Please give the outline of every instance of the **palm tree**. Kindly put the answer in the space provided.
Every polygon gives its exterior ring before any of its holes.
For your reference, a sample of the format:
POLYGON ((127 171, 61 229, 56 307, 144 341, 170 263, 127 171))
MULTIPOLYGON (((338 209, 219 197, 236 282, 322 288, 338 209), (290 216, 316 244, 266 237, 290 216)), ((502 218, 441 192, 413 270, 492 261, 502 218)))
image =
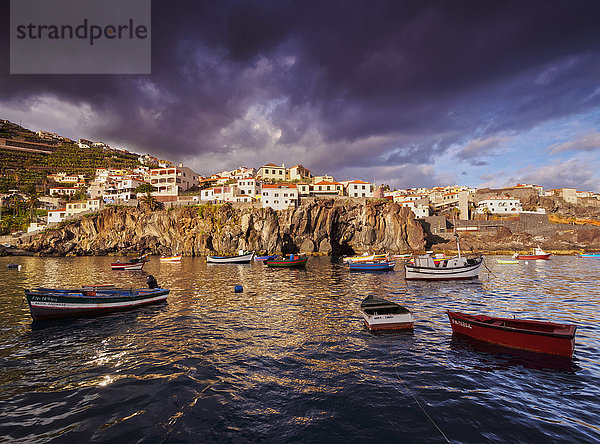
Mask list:
POLYGON ((153 196, 150 192, 146 192, 144 196, 140 198, 141 203, 146 206, 146 207, 152 211, 158 210, 158 209, 162 208, 162 203, 156 200, 155 196, 153 196))
POLYGON ((33 213, 34 211, 37 207, 39 203, 38 194, 34 191, 30 193, 28 193, 27 204, 28 209, 29 208, 30 212, 29 217, 29 221, 32 222, 33 218, 33 213))

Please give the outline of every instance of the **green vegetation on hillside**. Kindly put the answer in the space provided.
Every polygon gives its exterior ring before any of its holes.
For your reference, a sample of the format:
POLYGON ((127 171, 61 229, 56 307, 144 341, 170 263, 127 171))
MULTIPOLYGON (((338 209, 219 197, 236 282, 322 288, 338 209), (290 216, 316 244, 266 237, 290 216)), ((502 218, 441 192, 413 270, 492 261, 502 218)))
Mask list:
MULTIPOLYGON (((83 174, 88 178, 93 178, 96 168, 111 168, 120 169, 133 168, 140 165, 137 154, 102 149, 93 147, 89 148, 80 148, 77 144, 70 142, 61 142, 52 154, 33 153, 0 148, 0 192, 5 192, 11 189, 20 189, 29 184, 34 184, 43 187, 48 175, 59 172, 65 172, 69 174, 83 174)), ((48 143, 48 141, 40 138, 34 133, 10 122, 9 124, 0 124, 0 137, 16 138, 39 143, 48 143)))

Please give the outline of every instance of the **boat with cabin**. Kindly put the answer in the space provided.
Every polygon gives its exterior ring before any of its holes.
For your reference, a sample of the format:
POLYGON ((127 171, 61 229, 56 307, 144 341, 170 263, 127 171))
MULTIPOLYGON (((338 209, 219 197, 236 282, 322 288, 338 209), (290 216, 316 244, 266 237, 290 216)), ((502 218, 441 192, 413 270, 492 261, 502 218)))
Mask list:
POLYGON ((41 287, 24 291, 29 306, 31 315, 34 321, 100 315, 113 312, 127 310, 142 306, 166 301, 171 290, 160 288, 153 276, 149 275, 146 279, 148 288, 130 289, 116 288, 112 285, 94 285, 84 286, 80 289, 45 288, 41 287))
POLYGON ((571 324, 564 324, 542 321, 532 320, 514 319, 484 315, 475 315, 447 310, 447 314, 450 321, 453 333, 467 336, 474 339, 507 347, 566 357, 571 357, 574 350, 576 326, 571 324))
POLYGON ((532 249, 532 250, 531 254, 521 254, 515 253, 512 257, 518 260, 548 260, 551 255, 552 254, 544 252, 539 246, 537 247, 532 249))
POLYGON ((404 307, 396 303, 369 294, 361 303, 360 310, 363 316, 364 323, 367 328, 371 330, 412 330, 414 327, 414 317, 411 311, 404 307))
POLYGON ((447 280, 470 279, 477 278, 483 261, 483 255, 478 255, 471 257, 463 256, 461 253, 458 234, 455 234, 457 246, 457 256, 451 257, 436 257, 428 253, 414 257, 411 261, 405 263, 405 280, 447 280))

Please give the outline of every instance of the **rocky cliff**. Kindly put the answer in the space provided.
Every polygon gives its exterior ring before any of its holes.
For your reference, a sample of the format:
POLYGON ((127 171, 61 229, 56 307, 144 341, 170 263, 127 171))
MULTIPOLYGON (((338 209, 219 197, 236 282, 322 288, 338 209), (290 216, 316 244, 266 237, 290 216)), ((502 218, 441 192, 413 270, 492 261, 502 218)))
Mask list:
POLYGON ((320 200, 283 211, 275 211, 269 208, 238 208, 228 204, 191 206, 158 211, 151 211, 128 207, 114 207, 64 223, 59 228, 46 230, 20 247, 44 255, 99 255, 111 253, 134 253, 167 254, 180 252, 188 257, 216 253, 229 254, 241 249, 268 252, 316 252, 336 255, 378 251, 398 252, 424 249, 424 232, 410 210, 389 202, 369 202, 362 204, 344 200, 320 200))

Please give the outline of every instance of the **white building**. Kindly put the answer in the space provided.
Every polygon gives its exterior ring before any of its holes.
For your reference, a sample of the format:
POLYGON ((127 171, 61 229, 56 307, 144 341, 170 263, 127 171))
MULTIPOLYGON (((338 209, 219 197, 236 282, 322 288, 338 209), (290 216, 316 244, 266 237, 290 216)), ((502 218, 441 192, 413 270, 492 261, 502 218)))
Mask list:
POLYGON ((294 207, 298 205, 298 191, 295 184, 262 184, 262 207, 270 207, 276 210, 281 210, 286 209, 291 206, 294 207))
POLYGON ((101 208, 101 204, 100 199, 89 199, 85 201, 71 202, 66 204, 65 212, 67 217, 76 214, 87 211, 96 211, 101 208))
POLYGON ((231 202, 235 202, 237 197, 235 196, 239 194, 236 186, 223 186, 221 187, 214 187, 206 189, 201 190, 201 195, 200 199, 203 201, 231 202))
POLYGON ((150 176, 150 183, 157 188, 156 194, 167 195, 178 195, 181 191, 186 191, 192 187, 198 185, 200 179, 199 175, 189 168, 180 165, 177 167, 173 167, 153 169, 149 170, 150 176))
POLYGON ((494 214, 518 214, 523 210, 519 199, 508 196, 499 196, 497 197, 492 197, 482 200, 477 204, 476 213, 484 213, 488 212, 494 214))
POLYGON ((67 196, 74 195, 78 190, 78 188, 72 187, 58 187, 54 188, 50 188, 49 193, 50 191, 50 195, 67 196))
POLYGON ((261 192, 261 182, 254 178, 250 177, 248 178, 238 179, 237 182, 238 193, 242 195, 247 195, 253 198, 260 198, 261 192))
POLYGON ((48 223, 57 223, 61 222, 65 219, 66 215, 66 208, 60 208, 60 209, 48 211, 47 218, 48 216, 48 223))
POLYGON ((373 188, 372 184, 359 180, 355 180, 350 182, 346 185, 347 193, 348 197, 373 197, 373 188))
POLYGON ((430 208, 428 204, 418 203, 413 200, 405 200, 396 202, 402 207, 406 207, 411 209, 417 219, 428 217, 430 216, 430 208))

